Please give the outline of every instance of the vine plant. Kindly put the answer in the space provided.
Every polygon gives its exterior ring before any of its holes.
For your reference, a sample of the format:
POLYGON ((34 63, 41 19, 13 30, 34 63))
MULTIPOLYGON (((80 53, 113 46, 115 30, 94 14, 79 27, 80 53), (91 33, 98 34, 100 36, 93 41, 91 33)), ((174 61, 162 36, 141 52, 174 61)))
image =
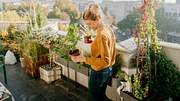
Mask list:
MULTIPOLYGON (((153 76, 151 75, 152 73, 151 69, 152 65, 149 52, 150 48, 154 48, 152 49, 156 52, 154 53, 159 53, 161 49, 157 36, 157 30, 156 26, 155 13, 157 5, 157 0, 144 0, 143 4, 140 8, 141 15, 142 15, 139 22, 137 26, 137 30, 138 34, 136 38, 136 42, 138 46, 137 62, 136 65, 138 68, 137 67, 137 72, 135 76, 133 76, 132 85, 133 89, 132 90, 133 95, 140 100, 142 100, 146 97, 148 96, 149 92, 150 82, 153 76)), ((156 76, 156 66, 154 66, 154 73, 156 76)), ((153 60, 156 61, 156 60, 157 59, 153 60)))

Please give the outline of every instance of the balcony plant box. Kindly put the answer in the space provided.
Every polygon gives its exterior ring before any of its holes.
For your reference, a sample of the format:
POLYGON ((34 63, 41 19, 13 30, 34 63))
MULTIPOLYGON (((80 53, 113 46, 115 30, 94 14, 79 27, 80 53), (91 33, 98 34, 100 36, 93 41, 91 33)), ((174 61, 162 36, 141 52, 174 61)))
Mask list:
POLYGON ((71 61, 69 61, 69 65, 68 63, 69 69, 70 79, 72 79, 82 85, 88 88, 88 67, 86 66, 81 65, 83 64, 78 64, 71 61), (73 74, 75 75, 72 75, 73 74))

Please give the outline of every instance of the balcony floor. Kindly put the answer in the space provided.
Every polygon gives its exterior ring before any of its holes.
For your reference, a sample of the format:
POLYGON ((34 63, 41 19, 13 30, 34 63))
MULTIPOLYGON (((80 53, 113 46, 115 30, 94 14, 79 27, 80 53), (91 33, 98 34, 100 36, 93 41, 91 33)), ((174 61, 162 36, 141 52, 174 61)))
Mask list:
MULTIPOLYGON (((8 83, 7 87, 13 95, 15 99, 15 101, 87 101, 88 96, 87 89, 65 78, 64 78, 61 80, 59 80, 50 84, 46 84, 43 80, 39 79, 34 79, 27 75, 22 68, 21 68, 19 63, 15 65, 8 65, 6 66, 7 70, 8 83)), ((2 68, 0 71, 0 82, 4 83, 2 68)))

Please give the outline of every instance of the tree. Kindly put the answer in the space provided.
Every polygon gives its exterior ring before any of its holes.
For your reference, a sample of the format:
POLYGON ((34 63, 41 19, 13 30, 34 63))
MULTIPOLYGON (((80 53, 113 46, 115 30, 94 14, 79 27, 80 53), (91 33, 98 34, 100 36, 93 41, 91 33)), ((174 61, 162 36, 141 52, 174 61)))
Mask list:
POLYGON ((8 11, 4 12, 1 14, 0 15, 0 20, 11 21, 9 22, 14 21, 18 21, 22 20, 20 21, 24 20, 25 20, 25 19, 19 16, 16 11, 12 10, 13 11, 8 11))
POLYGON ((24 0, 21 4, 17 10, 18 13, 19 11, 20 15, 28 16, 28 20, 30 25, 29 24, 28 31, 29 32, 33 29, 41 28, 43 26, 47 23, 47 16, 48 14, 46 9, 40 5, 37 1, 33 0, 24 0))
POLYGON ((53 8, 53 11, 49 13, 48 17, 57 18, 61 18, 62 19, 67 18, 67 14, 68 14, 71 21, 71 22, 75 22, 79 19, 80 15, 80 13, 78 9, 75 5, 76 4, 74 4, 69 0, 56 0, 55 4, 53 8))
POLYGON ((41 28, 43 26, 47 23, 47 14, 45 10, 45 8, 44 8, 39 5, 37 5, 36 9, 37 9, 36 13, 37 12, 36 18, 38 27, 41 28))
POLYGON ((14 10, 15 10, 19 7, 18 6, 11 3, 2 3, 2 6, 5 11, 14 10))
POLYGON ((140 12, 136 9, 135 9, 129 13, 126 17, 126 18, 119 22, 118 23, 117 25, 119 29, 120 30, 123 32, 128 33, 130 32, 131 34, 136 27, 140 17, 140 12))

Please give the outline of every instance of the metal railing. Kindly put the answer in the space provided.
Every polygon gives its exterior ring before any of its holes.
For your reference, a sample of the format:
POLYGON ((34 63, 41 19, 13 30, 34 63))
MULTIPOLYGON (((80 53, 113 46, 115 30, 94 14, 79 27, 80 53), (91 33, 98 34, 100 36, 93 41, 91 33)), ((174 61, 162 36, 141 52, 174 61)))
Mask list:
POLYGON ((5 58, 3 55, 0 55, 0 70, 3 69, 4 79, 5 84, 7 84, 7 77, 5 65, 5 60, 4 62, 5 58))

